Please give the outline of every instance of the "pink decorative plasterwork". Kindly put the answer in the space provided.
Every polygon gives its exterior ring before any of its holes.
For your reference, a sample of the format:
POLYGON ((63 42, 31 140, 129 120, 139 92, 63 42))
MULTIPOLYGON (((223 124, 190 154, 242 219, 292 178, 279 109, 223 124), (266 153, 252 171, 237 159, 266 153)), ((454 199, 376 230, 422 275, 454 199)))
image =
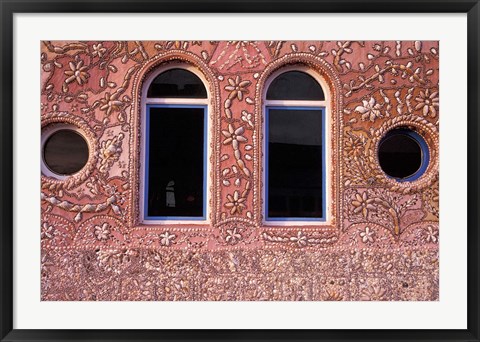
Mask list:
POLYGON ((439 76, 439 42, 419 41, 72 41, 43 41, 41 49, 41 107, 42 129, 57 123, 67 123, 80 129, 91 147, 88 165, 80 172, 65 179, 56 179, 43 175, 41 192, 42 300, 438 300, 439 188, 438 178, 439 76), (209 211, 208 224, 144 224, 140 219, 142 93, 143 83, 149 74, 168 63, 179 63, 196 68, 206 81, 209 94, 210 138, 209 211), (263 222, 263 97, 266 83, 276 71, 292 66, 307 67, 326 81, 331 115, 329 130, 329 222, 315 225, 271 226, 263 222), (424 137, 431 158, 425 174, 413 182, 398 182, 386 176, 379 166, 377 154, 378 143, 385 133, 397 127, 410 127, 424 137))

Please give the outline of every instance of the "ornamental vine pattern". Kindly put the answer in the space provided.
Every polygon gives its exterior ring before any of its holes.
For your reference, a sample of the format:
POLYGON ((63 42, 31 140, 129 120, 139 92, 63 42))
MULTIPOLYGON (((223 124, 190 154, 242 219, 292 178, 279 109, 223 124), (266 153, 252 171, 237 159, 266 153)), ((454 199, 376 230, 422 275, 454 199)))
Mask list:
POLYGON ((42 175, 40 236, 41 250, 41 299, 46 301, 93 300, 242 300, 290 300, 361 301, 439 300, 439 120, 440 116, 439 45, 437 41, 43 41, 41 45, 41 118, 43 131, 57 124, 68 124, 80 130, 89 147, 88 163, 80 172, 62 179, 42 175), (203 76, 209 97, 209 131, 208 218, 203 224, 145 224, 140 221, 142 165, 142 91, 145 79, 157 68, 172 63, 195 67, 203 76), (327 174, 328 219, 322 224, 269 225, 264 223, 264 116, 263 99, 270 76, 285 67, 306 66, 325 80, 329 111, 327 174), (388 131, 407 126, 424 137, 430 156, 428 167, 422 176, 412 182, 399 182, 385 175, 380 167, 377 153, 379 142, 388 131))

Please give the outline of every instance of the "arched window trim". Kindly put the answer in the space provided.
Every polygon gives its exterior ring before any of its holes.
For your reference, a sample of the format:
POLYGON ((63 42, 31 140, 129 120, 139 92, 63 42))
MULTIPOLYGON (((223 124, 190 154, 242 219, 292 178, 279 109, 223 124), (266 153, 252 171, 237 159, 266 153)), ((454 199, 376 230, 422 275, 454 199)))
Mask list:
POLYGON ((166 224, 179 225, 183 224, 194 225, 209 225, 211 209, 210 207, 211 195, 209 190, 211 185, 211 167, 210 163, 212 150, 208 147, 210 144, 210 136, 209 127, 212 127, 210 114, 211 108, 211 95, 209 91, 209 83, 202 72, 194 66, 186 63, 178 62, 179 63, 171 62, 159 66, 146 77, 142 85, 141 108, 141 137, 140 156, 141 160, 140 165, 139 222, 143 224, 166 224), (146 144, 147 132, 147 111, 149 105, 156 105, 167 106, 171 105, 178 106, 202 106, 206 108, 206 124, 204 128, 204 194, 204 216, 185 219, 170 218, 160 219, 150 219, 146 217, 146 171, 146 156, 147 148, 146 144), (200 78, 207 91, 207 98, 151 98, 147 97, 148 89, 157 76, 171 69, 183 69, 191 72, 200 78))
POLYGON ((331 142, 332 136, 332 95, 328 84, 324 77, 317 72, 312 67, 302 64, 297 64, 281 67, 272 73, 265 82, 262 92, 262 110, 264 117, 262 131, 262 170, 262 180, 263 184, 262 189, 262 195, 263 201, 262 207, 263 225, 268 226, 327 226, 331 225, 333 214, 331 202, 333 195, 331 186, 332 182, 331 176, 332 154, 331 142), (266 120, 267 107, 290 107, 305 108, 309 107, 316 108, 320 107, 324 109, 324 153, 324 183, 325 187, 324 192, 324 217, 321 219, 299 218, 267 218, 267 165, 267 135, 268 129, 266 120), (275 78, 284 73, 291 71, 298 71, 306 73, 313 77, 319 84, 322 88, 325 96, 324 100, 313 101, 297 100, 267 100, 266 97, 269 87, 275 78))

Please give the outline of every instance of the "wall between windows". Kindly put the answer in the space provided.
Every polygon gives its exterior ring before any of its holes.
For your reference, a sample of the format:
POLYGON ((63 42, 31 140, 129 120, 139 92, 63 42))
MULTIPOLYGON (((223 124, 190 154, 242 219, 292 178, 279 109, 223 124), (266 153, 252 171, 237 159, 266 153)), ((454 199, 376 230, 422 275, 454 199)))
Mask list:
POLYGON ((43 175, 41 192, 42 300, 438 300, 439 188, 438 184, 439 56, 438 42, 402 41, 327 42, 309 41, 193 41, 111 42, 43 41, 41 48, 41 115, 43 128, 55 123, 66 123, 79 128, 90 145, 89 162, 79 173, 61 180, 43 175), (210 159, 208 224, 143 224, 140 219, 142 85, 147 76, 166 63, 183 63, 197 68, 203 76, 210 95, 209 112, 210 159), (265 225, 263 210, 263 92, 270 75, 279 69, 293 65, 307 66, 325 80, 331 113, 327 134, 330 147, 328 165, 329 220, 323 225, 265 225), (377 152, 379 141, 389 130, 408 126, 425 138, 431 159, 424 174, 412 182, 399 182, 386 176, 379 166, 377 152), (240 128, 246 140, 236 150, 223 133, 240 128), (232 198, 244 198, 245 208, 231 209, 232 198))

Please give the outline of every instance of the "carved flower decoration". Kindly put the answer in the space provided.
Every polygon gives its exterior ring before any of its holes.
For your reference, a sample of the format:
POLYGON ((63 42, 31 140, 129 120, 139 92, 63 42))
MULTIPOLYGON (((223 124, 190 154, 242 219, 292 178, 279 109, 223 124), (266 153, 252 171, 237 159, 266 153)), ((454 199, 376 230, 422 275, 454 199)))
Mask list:
POLYGON ((76 64, 73 62, 69 62, 69 64, 70 70, 65 71, 64 73, 67 77, 68 76, 65 80, 65 84, 69 84, 75 81, 80 85, 85 84, 90 75, 85 71, 89 68, 88 67, 83 65, 84 64, 83 60, 79 60, 76 64))
POLYGON ((161 239, 160 240, 160 244, 164 246, 169 246, 174 243, 173 242, 177 235, 171 234, 167 231, 162 234, 159 235, 161 239))
POLYGON ((435 117, 437 116, 437 112, 436 108, 440 107, 439 106, 439 103, 438 92, 434 92, 430 94, 429 88, 424 91, 426 92, 420 91, 420 96, 415 98, 415 99, 418 103, 415 108, 415 110, 422 109, 423 115, 425 116, 430 115, 431 117, 435 117))
POLYGON ((240 196, 240 192, 236 190, 233 194, 234 195, 228 194, 227 193, 227 198, 228 202, 224 204, 225 207, 230 209, 230 214, 241 213, 244 208, 247 206, 243 203, 246 201, 246 198, 240 196))
POLYGON ((108 223, 104 223, 100 226, 101 225, 97 225, 93 228, 95 228, 94 232, 96 239, 100 241, 107 241, 110 235, 110 231, 108 223))
POLYGON ((45 221, 42 225, 41 235, 41 239, 52 239, 53 237, 54 231, 54 227, 46 222, 45 221))
POLYGON ((244 129, 243 126, 236 129, 230 124, 228 126, 228 131, 222 131, 222 133, 226 138, 223 142, 224 145, 231 143, 234 149, 237 150, 238 148, 239 142, 246 142, 247 140, 242 134, 244 133, 244 129))
POLYGON ((437 243, 438 239, 438 230, 436 230, 433 226, 429 225, 426 230, 426 242, 429 243, 437 243))
POLYGON ((104 47, 103 47, 102 43, 97 43, 99 44, 93 44, 92 47, 92 56, 97 56, 100 58, 102 58, 106 52, 106 48, 104 47))
POLYGON ((290 237, 290 241, 294 242, 295 243, 300 247, 303 247, 307 245, 308 244, 307 237, 303 232, 299 231, 297 235, 298 236, 294 236, 290 237))
POLYGON ((124 137, 123 133, 121 133, 113 138, 108 140, 102 141, 101 145, 100 154, 100 166, 99 170, 103 173, 106 173, 110 167, 114 164, 114 162, 118 161, 122 152, 122 141, 124 137))
POLYGON ((367 119, 371 121, 373 123, 376 118, 380 118, 384 116, 380 113, 380 109, 383 105, 376 103, 375 97, 371 97, 369 101, 363 100, 362 102, 363 106, 358 106, 353 110, 356 112, 360 113, 363 121, 367 120, 367 119))
POLYGON ((343 296, 339 293, 335 291, 328 291, 327 289, 327 295, 325 299, 327 301, 341 301, 343 300, 343 296))
POLYGON ((360 234, 359 234, 362 239, 363 243, 367 243, 368 242, 373 243, 374 241, 374 237, 373 239, 374 233, 374 231, 370 229, 371 228, 367 226, 364 231, 360 232, 360 234))
POLYGON ((242 238, 241 234, 237 231, 237 227, 232 228, 234 229, 228 229, 226 230, 227 234, 226 239, 225 237, 226 242, 231 244, 235 244, 241 240, 242 238))
POLYGON ((366 301, 380 301, 385 300, 385 298, 386 290, 379 286, 372 286, 362 290, 362 294, 360 299, 366 301))
POLYGON ((107 91, 104 98, 100 99, 100 110, 105 111, 107 116, 111 114, 112 111, 117 111, 122 105, 123 107, 123 102, 117 99, 119 95, 118 93, 113 93, 115 94, 111 95, 107 91))
POLYGON ((368 198, 367 193, 365 192, 361 195, 358 193, 355 194, 355 199, 350 203, 355 207, 353 211, 356 215, 357 214, 361 212, 364 217, 367 217, 368 213, 368 210, 375 209, 375 206, 371 203, 374 203, 374 199, 368 198))
POLYGON ((349 134, 347 139, 345 140, 344 149, 344 153, 348 156, 353 157, 357 157, 363 154, 364 147, 365 145, 365 141, 364 137, 359 137, 355 135, 351 134, 349 134))
POLYGON ((228 78, 228 81, 229 85, 225 86, 225 90, 230 91, 229 97, 228 97, 230 100, 236 97, 240 102, 243 98, 243 94, 248 92, 247 88, 251 83, 252 82, 248 80, 242 81, 241 80, 240 76, 236 76, 236 79, 228 78))

